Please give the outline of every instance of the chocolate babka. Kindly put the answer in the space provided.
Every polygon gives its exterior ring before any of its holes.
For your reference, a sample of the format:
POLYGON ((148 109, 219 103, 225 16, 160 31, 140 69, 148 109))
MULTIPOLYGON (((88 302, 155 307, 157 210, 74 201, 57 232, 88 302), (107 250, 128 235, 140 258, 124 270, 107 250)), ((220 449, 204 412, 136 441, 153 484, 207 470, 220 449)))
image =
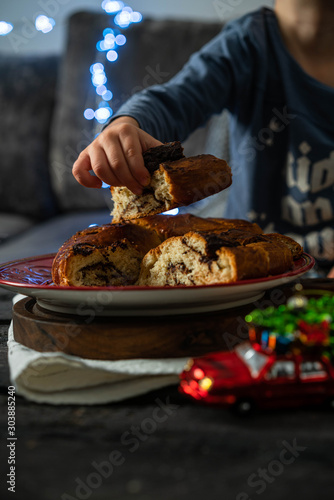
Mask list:
POLYGON ((132 221, 135 223, 111 224, 90 228, 78 232, 62 245, 53 261, 52 276, 55 284, 65 286, 117 286, 134 284, 138 278, 142 259, 147 252, 172 236, 184 235, 192 229, 197 231, 218 232, 232 230, 232 228, 247 229, 250 234, 258 234, 262 232, 259 226, 242 220, 217 219, 205 219, 188 214, 174 216, 158 215, 132 221))
POLYGON ((178 207, 188 205, 219 192, 231 185, 232 179, 231 170, 225 160, 219 159, 212 155, 205 154, 187 158, 183 156, 183 149, 179 141, 148 149, 143 155, 145 165, 151 175, 150 183, 143 191, 142 195, 135 195, 126 187, 110 187, 114 206, 112 214, 114 222, 130 220, 160 213, 178 207))

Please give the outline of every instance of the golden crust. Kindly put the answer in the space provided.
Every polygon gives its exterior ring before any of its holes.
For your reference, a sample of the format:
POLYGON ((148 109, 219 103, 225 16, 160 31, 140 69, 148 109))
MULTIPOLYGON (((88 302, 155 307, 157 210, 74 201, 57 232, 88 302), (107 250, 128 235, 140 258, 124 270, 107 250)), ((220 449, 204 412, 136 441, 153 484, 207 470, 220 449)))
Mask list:
POLYGON ((193 157, 185 158, 172 162, 168 162, 161 164, 159 168, 160 172, 164 172, 165 182, 169 186, 170 202, 170 209, 182 206, 186 206, 196 202, 217 193, 230 186, 232 182, 232 175, 231 170, 226 161, 209 154, 204 154, 193 157))
POLYGON ((204 232, 219 232, 231 230, 242 230, 256 234, 261 234, 262 232, 261 228, 256 224, 244 220, 220 218, 203 218, 195 216, 191 214, 165 215, 160 214, 141 218, 131 221, 132 223, 155 230, 163 242, 167 238, 174 236, 181 236, 190 231, 190 230, 204 232))
POLYGON ((282 244, 283 246, 287 246, 290 250, 292 254, 294 260, 297 260, 302 256, 303 250, 302 246, 290 237, 276 233, 267 233, 265 236, 269 239, 276 242, 278 244, 282 244))

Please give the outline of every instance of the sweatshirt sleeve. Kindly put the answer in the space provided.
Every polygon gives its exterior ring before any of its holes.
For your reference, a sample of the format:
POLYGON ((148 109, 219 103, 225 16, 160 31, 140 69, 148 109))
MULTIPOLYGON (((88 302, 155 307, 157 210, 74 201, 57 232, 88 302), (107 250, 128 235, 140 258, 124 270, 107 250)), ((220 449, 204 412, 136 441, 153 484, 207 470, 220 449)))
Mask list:
POLYGON ((237 104, 239 95, 245 87, 249 86, 253 73, 252 68, 253 64, 252 49, 246 24, 235 21, 227 24, 224 29, 198 52, 192 55, 181 71, 166 83, 150 87, 134 95, 121 107, 113 118, 126 115, 135 118, 142 129, 163 142, 175 140, 184 141, 192 131, 205 124, 212 115, 220 113, 225 107, 231 111, 237 104))

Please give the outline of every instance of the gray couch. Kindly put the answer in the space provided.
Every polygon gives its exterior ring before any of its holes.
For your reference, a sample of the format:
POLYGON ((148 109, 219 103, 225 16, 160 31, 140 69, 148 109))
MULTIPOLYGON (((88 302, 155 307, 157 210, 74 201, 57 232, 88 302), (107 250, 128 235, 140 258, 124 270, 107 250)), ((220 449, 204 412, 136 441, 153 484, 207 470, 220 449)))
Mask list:
MULTIPOLYGON (((216 23, 203 23, 187 21, 154 21, 148 19, 133 25, 124 32, 128 42, 119 49, 119 59, 114 64, 106 61, 105 54, 97 51, 96 43, 101 40, 103 29, 111 25, 111 19, 108 15, 91 12, 80 12, 71 16, 68 23, 68 33, 66 47, 62 56, 24 57, 14 57, 0 56, 0 109, 1 113, 0 132, 1 136, 0 149, 1 178, 0 191, 0 263, 19 258, 55 252, 64 241, 75 232, 90 225, 110 222, 111 201, 108 189, 93 190, 82 187, 74 179, 71 172, 72 164, 78 155, 102 128, 94 120, 88 121, 83 116, 84 108, 96 109, 98 97, 91 82, 89 67, 93 62, 103 62, 114 97, 110 104, 114 111, 134 92, 149 85, 167 80, 181 68, 191 54, 219 32, 223 25, 216 23)), ((221 132, 227 127, 225 114, 213 118, 205 128, 195 132, 184 144, 187 155, 209 152, 222 157, 227 157, 227 136, 221 132)), ((194 214, 221 216, 225 193, 189 208, 194 214)))

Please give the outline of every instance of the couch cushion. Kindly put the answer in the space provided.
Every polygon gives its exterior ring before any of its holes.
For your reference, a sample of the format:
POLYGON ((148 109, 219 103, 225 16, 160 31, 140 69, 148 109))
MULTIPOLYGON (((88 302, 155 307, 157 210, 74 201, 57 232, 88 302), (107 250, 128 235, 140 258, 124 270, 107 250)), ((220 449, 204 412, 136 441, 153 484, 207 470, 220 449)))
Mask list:
POLYGON ((101 210, 99 211, 92 211, 64 214, 54 217, 49 221, 45 221, 35 225, 31 229, 20 234, 0 244, 0 264, 13 260, 45 254, 56 253, 62 244, 71 236, 78 231, 86 228, 92 224, 105 224, 110 222, 110 216, 108 210, 101 210))
POLYGON ((0 195, 0 211, 25 215, 39 219, 44 219, 56 213, 56 202, 51 185, 48 168, 48 151, 50 126, 54 105, 54 97, 57 74, 58 62, 58 57, 26 57, 0 55, 0 72, 1 76, 0 85, 0 166, 1 172, 0 195))
POLYGON ((21 235, 35 224, 35 220, 30 218, 23 215, 10 213, 4 213, 0 212, 0 248, 3 243, 8 241, 11 238, 17 235, 21 235))
POLYGON ((64 211, 97 209, 106 207, 104 189, 92 189, 86 188, 77 183, 72 174, 72 166, 79 154, 92 140, 96 132, 94 123, 85 119, 82 112, 88 107, 94 107, 95 89, 91 82, 90 65, 95 62, 96 54, 96 45, 106 24, 109 20, 109 16, 92 12, 75 14, 69 18, 67 30, 68 36, 67 43, 62 61, 57 92, 57 105, 52 126, 50 156, 50 164, 52 180, 60 208, 64 211))
MULTIPOLYGON (((100 101, 91 82, 90 65, 98 61, 104 64, 108 81, 108 87, 115 94, 109 104, 115 112, 123 102, 135 92, 155 83, 161 83, 172 77, 183 65, 192 53, 217 34, 222 27, 221 23, 205 23, 188 21, 146 20, 138 24, 134 24, 124 32, 127 38, 127 43, 119 49, 119 59, 112 64, 106 60, 105 53, 97 52, 96 45, 102 37, 103 30, 111 24, 111 17, 104 14, 87 12, 73 14, 69 21, 67 48, 61 71, 57 108, 53 125, 51 156, 51 167, 53 180, 60 206, 65 210, 96 208, 106 206, 100 190, 94 190, 82 187, 74 179, 71 172, 73 163, 82 149, 86 147, 101 128, 94 120, 87 121, 82 114, 87 107, 96 109, 100 101)), ((204 152, 207 130, 203 129, 187 142, 186 154, 196 154, 204 152)))

